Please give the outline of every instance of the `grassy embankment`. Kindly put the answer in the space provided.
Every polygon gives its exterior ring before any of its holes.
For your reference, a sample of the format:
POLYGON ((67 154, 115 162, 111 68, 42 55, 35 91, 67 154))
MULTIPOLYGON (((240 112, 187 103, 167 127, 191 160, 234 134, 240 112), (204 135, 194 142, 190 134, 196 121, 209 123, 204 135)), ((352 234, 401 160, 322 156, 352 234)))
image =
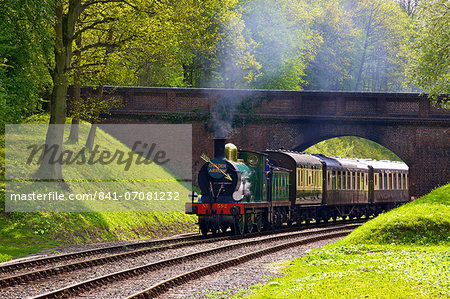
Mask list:
POLYGON ((379 160, 402 161, 395 153, 375 142, 366 139, 353 136, 345 136, 343 137, 338 137, 323 141, 306 149, 306 152, 314 154, 317 153, 323 154, 327 156, 337 156, 353 158, 369 158, 379 160))
POLYGON ((379 216, 360 227, 343 240, 316 250, 311 254, 303 258, 287 262, 284 277, 272 279, 268 284, 255 286, 246 294, 250 298, 450 298, 450 183, 416 200, 379 216))
MULTIPOLYGON (((183 214, 184 196, 189 190, 179 182, 171 182, 171 187, 175 188, 184 194, 180 198, 180 212, 94 212, 72 213, 25 212, 4 213, 5 195, 4 173, 5 157, 5 138, 2 134, 0 138, 0 209, 0 261, 6 261, 14 257, 21 257, 44 249, 70 245, 76 243, 84 243, 145 238, 160 237, 195 230, 196 218, 183 214)), ((149 165, 143 164, 141 168, 132 168, 126 174, 123 170, 123 166, 115 164, 106 165, 101 171, 108 173, 109 177, 130 178, 133 190, 139 191, 148 189, 148 183, 139 180, 133 181, 133 177, 141 177, 140 173, 151 172, 154 177, 167 178, 170 174, 159 165, 153 163, 149 165)), ((96 139, 96 144, 106 145, 112 153, 116 150, 129 151, 126 146, 111 136, 98 129, 96 139)), ((75 172, 91 172, 100 171, 95 166, 87 165, 86 167, 62 169, 64 177, 78 178, 83 175, 75 172)), ((32 117, 26 122, 36 124, 43 124, 48 123, 48 115, 32 117)), ((121 192, 130 191, 130 183, 114 182, 115 191, 121 192)), ((83 126, 80 130, 80 144, 84 144, 88 133, 89 126, 83 126)), ((166 190, 167 182, 152 182, 152 190, 166 190)), ((110 182, 94 182, 96 190, 108 190, 110 182)), ((79 184, 68 181, 73 192, 81 191, 79 184)), ((70 145, 66 144, 64 149, 80 150, 83 145, 70 145)), ((37 133, 30 130, 28 138, 37 138, 37 133)), ((17 155, 23 155, 18 148, 17 155)), ((21 172, 20 168, 17 172, 21 172)))

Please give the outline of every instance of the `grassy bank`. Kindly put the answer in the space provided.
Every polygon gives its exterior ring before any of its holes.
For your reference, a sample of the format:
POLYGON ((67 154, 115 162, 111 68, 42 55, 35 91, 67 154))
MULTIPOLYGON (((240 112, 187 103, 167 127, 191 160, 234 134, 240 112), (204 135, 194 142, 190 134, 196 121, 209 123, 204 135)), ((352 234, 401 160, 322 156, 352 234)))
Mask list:
POLYGON ((337 156, 353 158, 369 158, 379 160, 402 161, 395 153, 375 142, 363 138, 352 136, 344 136, 325 140, 312 146, 304 151, 312 154, 319 153, 329 156, 337 156))
MULTIPOLYGON (((5 159, 5 138, 1 135, 0 154, 1 171, 0 194, 0 262, 34 253, 44 249, 71 245, 77 243, 87 243, 120 240, 161 237, 195 230, 196 217, 185 215, 183 206, 190 188, 175 180, 169 183, 163 180, 148 183, 144 180, 133 180, 133 178, 140 178, 142 173, 151 173, 154 178, 167 178, 171 176, 170 172, 155 163, 149 165, 143 164, 138 167, 125 172, 122 165, 114 164, 104 165, 102 170, 95 165, 86 165, 75 168, 71 167, 63 168, 63 177, 68 178, 80 178, 86 173, 96 178, 101 178, 105 172, 111 177, 123 180, 119 182, 97 181, 76 182, 76 180, 66 180, 73 193, 82 193, 85 189, 92 190, 110 190, 112 185, 117 193, 148 190, 150 185, 153 190, 167 190, 167 185, 180 192, 180 200, 175 208, 165 212, 150 212, 146 211, 126 212, 81 212, 77 213, 21 212, 5 213, 5 175, 4 171, 5 159)), ((96 137, 96 144, 100 144, 102 148, 107 147, 109 151, 114 152, 118 150, 129 153, 129 148, 105 132, 98 130, 96 137)), ((78 151, 82 148, 89 131, 89 126, 80 127, 80 145, 72 144, 65 144, 63 148, 78 151)), ((48 115, 40 115, 29 119, 26 123, 39 124, 48 123, 48 115)), ((36 128, 30 128, 25 139, 32 140, 42 138, 42 132, 38 132, 36 128)), ((16 160, 25 159, 26 153, 18 150, 13 153, 16 160)), ((15 169, 11 170, 20 175, 25 169, 15 169)), ((38 164, 29 166, 37 169, 38 164)))
POLYGON ((450 294, 450 183, 415 201, 384 214, 368 222, 350 234, 347 238, 314 251, 313 253, 301 259, 291 261, 285 269, 285 277, 272 279, 268 284, 255 286, 250 290, 236 297, 261 298, 448 298, 450 294))

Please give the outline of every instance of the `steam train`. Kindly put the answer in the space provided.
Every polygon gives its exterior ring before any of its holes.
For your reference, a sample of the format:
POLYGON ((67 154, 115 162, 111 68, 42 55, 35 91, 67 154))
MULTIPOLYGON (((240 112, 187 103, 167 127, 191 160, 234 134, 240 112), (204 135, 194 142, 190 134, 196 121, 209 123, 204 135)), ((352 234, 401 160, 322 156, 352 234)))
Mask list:
POLYGON ((347 219, 375 216, 409 200, 408 187, 408 167, 403 162, 381 161, 366 159, 352 159, 308 154, 284 150, 268 150, 261 152, 239 150, 231 143, 225 144, 225 138, 214 138, 214 159, 202 166, 198 174, 198 183, 202 193, 196 201, 186 203, 186 213, 198 215, 200 230, 202 234, 225 232, 229 229, 236 234, 243 234, 264 229, 278 228, 284 225, 308 225, 311 221, 322 222, 334 221, 338 218, 347 219))

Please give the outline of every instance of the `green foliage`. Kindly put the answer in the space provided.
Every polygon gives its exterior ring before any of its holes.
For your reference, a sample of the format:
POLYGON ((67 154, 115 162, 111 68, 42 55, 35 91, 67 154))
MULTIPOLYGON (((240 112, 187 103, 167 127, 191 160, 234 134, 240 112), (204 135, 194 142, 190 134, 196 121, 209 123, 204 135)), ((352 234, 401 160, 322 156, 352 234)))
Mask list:
POLYGON ((321 43, 321 39, 316 32, 312 31, 310 27, 311 23, 317 12, 315 5, 308 1, 294 1, 286 0, 280 1, 264 0, 262 1, 244 1, 243 6, 244 11, 243 15, 246 27, 252 38, 258 45, 255 51, 256 60, 261 63, 261 74, 251 86, 254 88, 271 89, 278 89, 301 90, 305 83, 303 78, 305 74, 306 63, 314 58, 315 50, 321 43))
POLYGON ((49 7, 49 3, 45 1, 36 1, 32 0, 25 2, 5 0, 0 2, 0 101, 1 105, 0 114, 0 132, 4 132, 4 123, 17 123, 25 116, 40 110, 40 100, 51 80, 47 70, 47 65, 51 59, 51 39, 48 32, 50 19, 45 12, 49 7))
POLYGON ((354 78, 352 89, 356 90, 379 91, 398 91, 402 89, 404 81, 404 68, 406 64, 406 60, 407 46, 412 34, 409 30, 410 19, 397 3, 391 1, 375 0, 355 0, 348 3, 350 9, 353 13, 353 21, 360 32, 359 36, 354 46, 356 50, 353 70, 354 78))
POLYGON ((116 97, 110 97, 107 99, 100 98, 95 96, 93 97, 87 97, 80 100, 79 107, 79 117, 82 119, 92 123, 97 123, 101 120, 100 115, 109 115, 112 110, 122 108, 123 104, 121 99, 116 97))
POLYGON ((422 245, 441 244, 450 245, 450 238, 449 234, 450 228, 450 183, 444 186, 436 189, 431 193, 412 202, 390 211, 375 218, 354 231, 346 239, 346 244, 418 244, 422 245))
POLYGON ((389 150, 379 144, 369 140, 352 136, 346 136, 329 139, 312 146, 305 150, 306 152, 314 154, 319 153, 328 156, 337 156, 353 158, 369 158, 379 160, 402 161, 399 157, 389 150))
POLYGON ((351 61, 354 54, 354 46, 356 38, 360 33, 352 21, 350 11, 346 11, 337 1, 329 1, 325 3, 321 12, 313 21, 312 28, 319 33, 322 38, 323 42, 317 50, 317 55, 308 65, 306 72, 307 89, 318 90, 344 90, 349 89, 352 84, 352 66, 351 61))
MULTIPOLYGON (((439 99, 441 94, 450 94, 450 1, 446 0, 439 0, 435 1, 421 1, 418 11, 419 23, 418 22, 419 30, 415 42, 409 54, 410 62, 408 72, 410 83, 414 84, 421 88, 428 93, 430 98, 436 103, 439 99)), ((448 102, 448 97, 443 99, 448 102)))

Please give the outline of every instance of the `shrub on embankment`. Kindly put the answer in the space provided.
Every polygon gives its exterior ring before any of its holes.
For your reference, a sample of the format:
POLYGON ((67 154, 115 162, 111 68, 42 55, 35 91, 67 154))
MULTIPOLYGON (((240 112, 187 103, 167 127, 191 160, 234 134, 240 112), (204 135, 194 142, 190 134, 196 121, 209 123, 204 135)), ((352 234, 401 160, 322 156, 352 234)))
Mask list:
POLYGON ((447 184, 416 200, 400 207, 378 216, 357 229, 346 238, 346 243, 351 244, 397 244, 406 245, 410 244, 425 245, 429 245, 450 244, 450 184, 447 184))

